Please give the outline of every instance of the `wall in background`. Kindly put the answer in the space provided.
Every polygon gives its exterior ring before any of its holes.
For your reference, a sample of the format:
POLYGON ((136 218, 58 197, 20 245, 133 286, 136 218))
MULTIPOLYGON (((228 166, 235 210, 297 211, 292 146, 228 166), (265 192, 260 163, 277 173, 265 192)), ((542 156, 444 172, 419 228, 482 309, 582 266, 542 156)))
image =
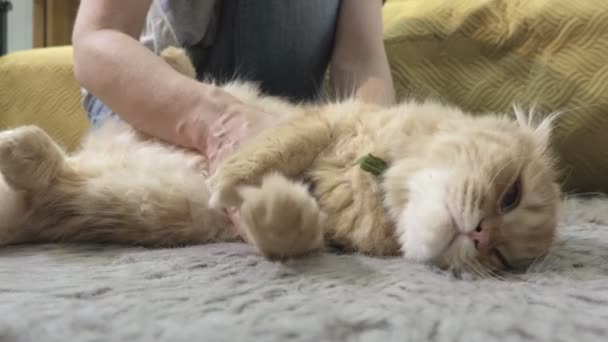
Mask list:
POLYGON ((8 43, 7 41, 8 52, 11 52, 21 50, 31 49, 33 45, 33 0, 12 0, 13 9, 8 12, 8 43))

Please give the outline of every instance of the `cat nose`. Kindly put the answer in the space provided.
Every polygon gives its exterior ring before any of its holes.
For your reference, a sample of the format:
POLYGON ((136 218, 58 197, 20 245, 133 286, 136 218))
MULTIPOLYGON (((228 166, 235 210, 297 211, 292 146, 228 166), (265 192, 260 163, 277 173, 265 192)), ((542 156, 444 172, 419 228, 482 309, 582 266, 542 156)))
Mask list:
POLYGON ((489 246, 490 241, 490 237, 489 230, 487 229, 483 229, 481 225, 481 223, 475 230, 468 233, 467 234, 468 237, 474 242, 476 249, 487 249, 489 246))

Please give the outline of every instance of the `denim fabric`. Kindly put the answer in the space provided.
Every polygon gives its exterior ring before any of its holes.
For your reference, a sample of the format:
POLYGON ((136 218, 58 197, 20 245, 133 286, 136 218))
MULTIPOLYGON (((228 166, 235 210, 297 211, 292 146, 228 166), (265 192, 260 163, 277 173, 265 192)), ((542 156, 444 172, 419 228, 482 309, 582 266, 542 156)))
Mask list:
POLYGON ((107 106, 96 97, 90 93, 86 92, 83 97, 83 106, 84 110, 87 114, 88 119, 93 129, 97 128, 105 121, 110 118, 118 118, 117 114, 115 113, 107 106))
MULTIPOLYGON (((199 79, 210 79, 222 83, 236 78, 258 83, 264 93, 288 98, 294 101, 306 101, 313 100, 320 96, 325 72, 331 56, 340 4, 340 0, 222 0, 220 4, 220 18, 214 44, 203 54, 197 53, 196 47, 184 47, 190 49, 199 79)), ((84 105, 91 123, 95 128, 107 118, 115 115, 109 108, 91 94, 85 94, 84 105)))

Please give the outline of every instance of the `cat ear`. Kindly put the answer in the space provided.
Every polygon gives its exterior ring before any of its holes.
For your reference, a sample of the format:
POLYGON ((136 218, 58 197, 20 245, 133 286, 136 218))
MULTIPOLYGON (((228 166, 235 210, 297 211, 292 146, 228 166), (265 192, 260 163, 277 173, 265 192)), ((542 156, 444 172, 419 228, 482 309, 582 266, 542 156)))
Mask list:
POLYGON ((534 113, 535 105, 533 105, 531 109, 527 112, 518 104, 513 104, 513 109, 516 119, 520 126, 525 127, 530 127, 531 125, 532 118, 534 113))
POLYGON ((549 145, 552 136, 554 131, 555 125, 559 116, 562 112, 553 112, 545 117, 534 129, 534 135, 542 142, 547 146, 549 145))
POLYGON ((516 118, 520 126, 529 128, 533 130, 533 134, 538 143, 542 146, 543 150, 548 148, 553 134, 554 126, 561 112, 554 112, 547 115, 539 121, 535 120, 535 113, 536 105, 534 104, 527 112, 518 105, 516 103, 513 108, 516 118))

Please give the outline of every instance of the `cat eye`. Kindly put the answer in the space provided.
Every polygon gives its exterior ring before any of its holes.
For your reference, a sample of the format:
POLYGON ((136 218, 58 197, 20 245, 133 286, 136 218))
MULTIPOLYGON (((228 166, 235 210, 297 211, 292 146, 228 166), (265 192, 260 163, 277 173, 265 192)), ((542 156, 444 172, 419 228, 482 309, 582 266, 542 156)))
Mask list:
POLYGON ((502 196, 500 202, 500 209, 501 213, 505 213, 512 210, 519 204, 521 196, 521 182, 519 177, 502 196))

